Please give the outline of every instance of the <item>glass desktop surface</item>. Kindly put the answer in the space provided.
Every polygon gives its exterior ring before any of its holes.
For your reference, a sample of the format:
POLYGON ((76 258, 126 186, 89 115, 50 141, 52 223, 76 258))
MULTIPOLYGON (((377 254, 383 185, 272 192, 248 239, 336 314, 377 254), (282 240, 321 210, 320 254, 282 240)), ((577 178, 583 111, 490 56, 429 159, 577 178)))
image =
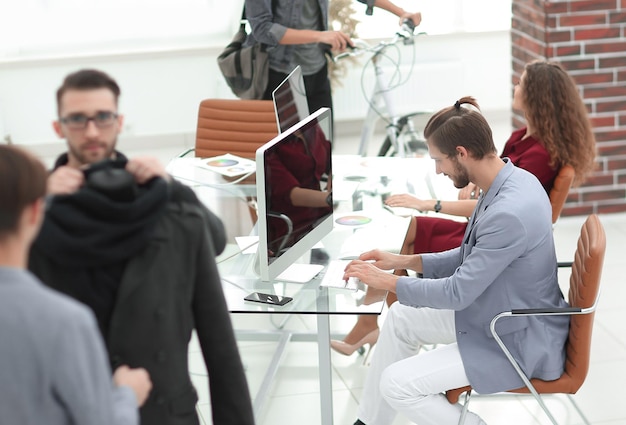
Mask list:
MULTIPOLYGON (((180 181, 193 187, 200 199, 226 223, 228 247, 217 259, 229 311, 235 313, 359 314, 381 314, 386 296, 386 291, 370 291, 378 293, 373 297, 368 296, 368 303, 364 304, 365 286, 361 285, 358 291, 320 287, 321 277, 317 276, 305 284, 276 280, 263 283, 254 272, 254 253, 244 253, 234 238, 254 234, 254 198, 256 194, 253 175, 239 182, 237 178, 229 177, 195 166, 195 158, 175 158, 168 166, 169 173, 180 181), (292 301, 282 306, 262 304, 243 300, 246 296, 254 292, 293 297, 292 301), (243 220, 249 221, 242 227, 243 220)), ((336 224, 332 232, 320 242, 328 257, 325 262, 345 256, 346 241, 359 235, 367 235, 357 243, 361 251, 377 248, 398 252, 408 228, 409 218, 384 208, 381 199, 389 193, 417 192, 418 196, 427 196, 426 175, 434 171, 434 163, 428 158, 387 158, 381 157, 365 158, 358 156, 333 156, 333 197, 335 201, 334 215, 336 220, 352 213, 372 216, 371 227, 336 224), (386 246, 377 246, 383 234, 386 246)))

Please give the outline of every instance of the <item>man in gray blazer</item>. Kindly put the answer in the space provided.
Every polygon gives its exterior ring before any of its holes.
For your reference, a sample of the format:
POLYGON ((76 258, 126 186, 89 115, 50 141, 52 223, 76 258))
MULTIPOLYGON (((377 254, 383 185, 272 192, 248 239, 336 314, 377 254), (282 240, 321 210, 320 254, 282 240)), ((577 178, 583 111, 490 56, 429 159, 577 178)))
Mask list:
MULTIPOLYGON (((478 393, 492 393, 523 387, 523 383, 491 335, 489 325, 492 318, 502 311, 532 307, 562 307, 567 305, 557 283, 557 264, 551 225, 551 208, 545 191, 533 175, 498 157, 489 126, 479 112, 461 106, 464 102, 477 106, 472 98, 463 98, 453 106, 440 111, 431 118, 425 129, 430 155, 434 159, 437 172, 447 174, 458 189, 473 181, 482 191, 478 204, 469 222, 462 245, 458 248, 440 253, 415 255, 396 255, 375 250, 363 254, 347 267, 345 277, 356 277, 370 286, 395 292, 400 300, 391 307, 380 335, 360 403, 356 425, 390 425, 396 412, 400 412, 417 424, 457 424, 462 407, 448 403, 443 394, 446 390, 471 385, 478 393), (413 269, 419 277, 399 277, 382 271, 391 269, 413 269), (436 349, 416 354, 423 344, 438 344, 436 349)), ((504 318, 497 326, 497 331, 528 377, 549 380, 557 379, 563 371, 569 321, 567 317, 504 318)), ((471 425, 484 423, 478 415, 470 412, 466 420, 471 425)))
POLYGON ((87 424, 137 424, 139 420, 138 407, 146 400, 152 384, 144 368, 132 370, 125 366, 117 368, 112 381, 103 343, 99 334, 93 314, 83 305, 46 287, 25 269, 30 245, 37 234, 44 214, 44 199, 47 175, 43 164, 21 149, 0 144, 0 264, 0 393, 0 422, 4 424, 38 425, 87 424))

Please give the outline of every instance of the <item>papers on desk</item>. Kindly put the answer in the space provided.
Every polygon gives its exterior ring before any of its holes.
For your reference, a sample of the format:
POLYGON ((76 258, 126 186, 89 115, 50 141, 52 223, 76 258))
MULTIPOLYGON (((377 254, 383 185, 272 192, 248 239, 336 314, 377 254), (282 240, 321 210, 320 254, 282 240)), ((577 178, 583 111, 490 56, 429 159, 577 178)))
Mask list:
POLYGON ((256 170, 256 163, 249 159, 230 154, 226 154, 218 156, 200 159, 196 162, 196 166, 210 170, 228 177, 234 177, 255 172, 256 170))
POLYGON ((401 249, 402 243, 407 230, 410 218, 406 217, 395 216, 382 209, 380 213, 372 216, 371 226, 363 226, 355 230, 351 235, 346 238, 342 244, 339 254, 339 259, 355 259, 362 253, 374 249, 378 249, 394 253, 399 253, 401 249))

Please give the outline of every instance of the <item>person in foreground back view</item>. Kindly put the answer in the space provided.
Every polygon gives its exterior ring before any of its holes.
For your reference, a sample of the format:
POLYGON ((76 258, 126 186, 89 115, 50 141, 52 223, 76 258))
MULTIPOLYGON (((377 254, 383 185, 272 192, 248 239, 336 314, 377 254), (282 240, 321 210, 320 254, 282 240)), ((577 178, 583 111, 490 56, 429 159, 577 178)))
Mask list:
POLYGON ((145 369, 129 369, 126 365, 116 369, 112 382, 104 348, 93 314, 83 305, 42 285, 26 268, 29 248, 39 229, 43 217, 47 174, 42 163, 20 148, 0 144, 0 246, 0 424, 38 425, 77 424, 127 425, 138 424, 138 408, 146 399, 151 388, 151 383, 145 369))

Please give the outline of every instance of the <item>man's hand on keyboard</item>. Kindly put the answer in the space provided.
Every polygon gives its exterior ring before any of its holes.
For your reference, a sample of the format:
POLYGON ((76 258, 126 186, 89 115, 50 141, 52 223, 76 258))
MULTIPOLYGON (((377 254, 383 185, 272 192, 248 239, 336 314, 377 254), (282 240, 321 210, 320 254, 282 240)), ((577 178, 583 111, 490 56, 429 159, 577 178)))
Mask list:
POLYGON ((411 268, 404 264, 405 260, 408 256, 390 253, 379 249, 368 251, 361 254, 358 259, 360 260, 369 262, 379 269, 384 270, 404 269, 411 268))
POLYGON ((377 266, 378 261, 374 262, 368 261, 364 261, 362 254, 361 259, 351 261, 346 268, 344 276, 344 279, 355 277, 365 284, 374 288, 395 292, 398 276, 391 274, 377 266))

